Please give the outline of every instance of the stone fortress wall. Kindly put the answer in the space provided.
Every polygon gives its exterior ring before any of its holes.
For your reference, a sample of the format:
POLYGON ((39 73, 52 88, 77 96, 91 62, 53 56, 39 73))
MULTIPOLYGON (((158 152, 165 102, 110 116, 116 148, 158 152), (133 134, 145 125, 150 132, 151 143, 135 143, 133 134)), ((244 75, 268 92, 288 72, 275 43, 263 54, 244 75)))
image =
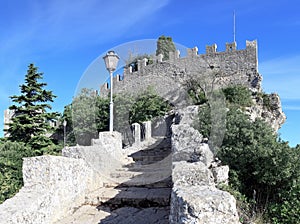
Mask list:
MULTIPOLYGON (((235 42, 226 44, 226 50, 218 53, 216 44, 210 46, 206 46, 206 54, 198 54, 198 47, 187 49, 187 57, 180 57, 179 51, 169 53, 169 60, 163 61, 163 55, 155 56, 152 64, 148 64, 148 59, 138 60, 137 71, 132 71, 132 67, 125 67, 122 75, 117 74, 114 78, 114 93, 123 93, 123 92, 135 94, 146 89, 150 85, 158 94, 174 103, 182 101, 182 97, 187 98, 185 85, 187 80, 194 79, 203 81, 203 88, 210 92, 208 88, 212 83, 216 87, 222 87, 234 84, 241 84, 260 91, 260 85, 261 77, 258 72, 257 45, 257 41, 246 41, 246 49, 241 50, 237 50, 235 42)), ((110 90, 108 82, 100 87, 100 95, 107 96, 110 90)))

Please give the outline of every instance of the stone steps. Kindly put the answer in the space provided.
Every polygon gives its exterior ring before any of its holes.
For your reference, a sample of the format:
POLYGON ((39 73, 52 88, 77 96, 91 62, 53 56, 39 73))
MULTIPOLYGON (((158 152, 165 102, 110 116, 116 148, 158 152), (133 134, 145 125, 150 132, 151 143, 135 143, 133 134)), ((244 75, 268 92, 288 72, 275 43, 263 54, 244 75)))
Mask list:
POLYGON ((105 187, 109 188, 128 187, 135 187, 133 186, 152 188, 165 188, 172 187, 172 182, 171 177, 169 177, 155 182, 153 182, 149 183, 149 181, 144 179, 129 180, 126 182, 106 182, 102 185, 105 187))
POLYGON ((85 198, 85 204, 81 207, 72 215, 55 224, 80 224, 84 223, 119 224, 119 223, 126 224, 165 224, 169 223, 170 203, 172 184, 171 173, 172 159, 169 152, 171 152, 169 139, 160 138, 153 144, 146 149, 132 152, 136 148, 130 149, 127 152, 130 163, 114 170, 109 174, 110 178, 104 183, 102 188, 89 193, 85 198))
POLYGON ((150 156, 142 155, 132 157, 135 162, 138 161, 142 161, 153 162, 160 161, 166 158, 169 154, 165 154, 167 155, 154 155, 150 156))
POLYGON ((74 215, 61 219, 52 224, 112 224, 169 224, 169 219, 170 207, 162 207, 140 208, 130 207, 126 206, 113 210, 106 207, 100 207, 85 205, 77 209, 77 211, 73 214, 74 215))
POLYGON ((163 157, 159 156, 153 156, 149 157, 145 156, 140 156, 142 157, 133 158, 133 159, 135 163, 133 164, 140 165, 147 165, 160 162, 166 162, 167 160, 171 160, 171 155, 169 158, 165 158, 168 156, 163 157))
POLYGON ((170 172, 169 172, 166 170, 161 170, 157 172, 144 172, 126 171, 122 171, 110 173, 110 177, 114 179, 119 179, 119 182, 122 182, 135 179, 136 180, 145 179, 149 179, 149 181, 157 180, 161 180, 167 178, 165 177, 170 176, 170 172))
POLYGON ((117 208, 123 206, 128 206, 141 208, 169 206, 170 200, 171 188, 154 188, 132 187, 126 188, 102 188, 89 194, 85 199, 85 203, 91 205, 97 206, 101 206, 105 205, 111 208, 117 208))
POLYGON ((116 171, 117 172, 139 172, 143 173, 148 172, 163 172, 168 171, 170 174, 170 170, 169 167, 170 163, 169 163, 167 164, 166 164, 162 167, 158 167, 153 164, 154 165, 150 164, 144 165, 138 164, 134 166, 128 167, 117 168, 116 171))
MULTIPOLYGON (((123 207, 115 210, 110 214, 113 214, 109 216, 104 219, 103 219, 98 223, 105 224, 169 224, 169 219, 170 207, 168 206, 166 207, 157 207, 143 208, 127 207, 123 207)), ((100 210, 101 212, 101 207, 100 210)))
POLYGON ((130 157, 141 156, 168 156, 166 155, 170 154, 170 148, 166 148, 164 147, 162 148, 153 148, 145 150, 139 151, 136 152, 129 155, 130 157))

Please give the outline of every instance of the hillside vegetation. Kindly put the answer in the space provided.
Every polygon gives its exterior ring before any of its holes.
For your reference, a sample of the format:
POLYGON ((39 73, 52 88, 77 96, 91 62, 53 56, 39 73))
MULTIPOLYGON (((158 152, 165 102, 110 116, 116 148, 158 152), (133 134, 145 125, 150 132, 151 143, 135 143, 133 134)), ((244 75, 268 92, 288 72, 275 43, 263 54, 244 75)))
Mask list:
MULTIPOLYGON (((300 145, 294 148, 289 147, 288 143, 280 139, 277 133, 265 122, 261 119, 257 118, 255 121, 251 121, 249 116, 244 112, 244 108, 251 105, 253 101, 251 91, 244 87, 240 86, 232 86, 222 90, 226 98, 228 111, 226 117, 226 129, 222 146, 216 150, 216 155, 222 162, 230 167, 230 173, 229 186, 219 186, 235 195, 239 204, 241 221, 244 223, 260 218, 263 223, 297 223, 300 219, 300 212, 299 208, 300 202, 300 169, 300 160, 299 156, 300 145)), ((211 128, 211 114, 209 102, 200 106, 200 111, 195 126, 205 137, 209 137, 211 128)))

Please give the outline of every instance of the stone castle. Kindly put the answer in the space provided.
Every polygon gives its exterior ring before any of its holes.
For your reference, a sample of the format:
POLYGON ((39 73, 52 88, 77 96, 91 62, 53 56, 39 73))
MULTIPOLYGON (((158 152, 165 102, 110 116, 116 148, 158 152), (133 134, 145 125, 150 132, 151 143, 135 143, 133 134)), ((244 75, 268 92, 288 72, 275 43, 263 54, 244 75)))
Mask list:
MULTIPOLYGON (((123 92, 130 93, 134 93, 145 90, 147 86, 153 87, 156 92, 172 102, 174 95, 185 95, 184 85, 190 78, 203 80, 203 85, 206 91, 210 91, 208 85, 214 83, 214 88, 219 87, 237 84, 241 84, 254 89, 260 90, 260 85, 261 77, 258 72, 257 45, 257 41, 246 41, 246 49, 242 50, 236 50, 236 43, 226 43, 226 52, 217 52, 217 48, 216 44, 210 46, 206 46, 206 54, 198 54, 198 47, 187 49, 186 57, 181 58, 178 50, 175 52, 169 52, 169 59, 163 62, 163 55, 159 55, 155 57, 152 64, 148 64, 147 58, 138 61, 137 70, 133 72, 132 66, 125 68, 123 75, 117 75, 114 78, 114 92, 119 93, 123 92)), ((107 95, 109 91, 109 85, 106 83, 100 87, 100 94, 107 95)))
MULTIPOLYGON (((114 79, 114 93, 135 94, 151 86, 156 92, 174 105, 174 112, 170 119, 162 121, 163 125, 146 124, 148 136, 141 142, 138 123, 134 125, 135 143, 130 147, 122 148, 122 135, 117 132, 101 132, 98 139, 92 140, 92 146, 64 147, 61 156, 43 156, 24 159, 23 168, 24 187, 12 198, 0 205, 0 223, 18 223, 27 224, 52 223, 59 224, 76 223, 80 224, 87 223, 127 224, 131 223, 144 224, 182 223, 187 224, 214 223, 231 224, 240 223, 237 211, 235 198, 227 192, 218 189, 216 185, 228 182, 228 166, 222 166, 214 156, 213 149, 197 130, 192 127, 193 119, 198 113, 199 107, 191 105, 188 100, 186 83, 192 80, 200 82, 204 91, 208 94, 218 88, 239 84, 249 87, 253 93, 261 91, 261 77, 258 72, 257 41, 247 41, 245 50, 236 50, 236 43, 227 43, 225 52, 217 52, 216 45, 206 46, 206 54, 199 54, 196 47, 187 50, 187 57, 180 58, 180 52, 170 52, 169 60, 163 61, 162 55, 155 56, 152 65, 145 59, 138 61, 137 71, 133 71, 131 67, 124 68, 124 75, 117 75, 114 79), (164 126, 170 130, 170 136, 160 129, 164 126)), ((273 111, 268 111, 259 100, 251 107, 246 109, 252 118, 263 117, 277 130, 285 119, 278 96, 274 94, 270 96, 273 111)), ((109 84, 103 84, 100 91, 103 96, 109 93, 109 84)))

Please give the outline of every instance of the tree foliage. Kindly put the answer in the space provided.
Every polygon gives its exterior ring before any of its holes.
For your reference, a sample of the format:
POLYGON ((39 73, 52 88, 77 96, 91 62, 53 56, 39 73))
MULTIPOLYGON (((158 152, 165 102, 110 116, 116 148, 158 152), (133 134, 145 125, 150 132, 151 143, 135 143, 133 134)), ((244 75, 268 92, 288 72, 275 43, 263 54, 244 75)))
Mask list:
POLYGON ((132 72, 137 71, 138 69, 138 62, 139 60, 143 60, 145 57, 148 61, 147 60, 147 65, 152 64, 153 64, 153 56, 148 54, 141 54, 143 55, 138 55, 134 57, 133 58, 130 54, 128 61, 127 59, 125 67, 127 67, 131 66, 132 68, 132 72))
POLYGON ((199 105, 203 104, 207 102, 207 97, 204 90, 203 89, 200 82, 198 80, 190 79, 186 84, 187 91, 194 105, 199 105))
POLYGON ((276 135, 274 135, 273 131, 267 124, 260 120, 258 120, 251 122, 245 114, 238 110, 229 110, 227 117, 227 128, 221 149, 219 150, 218 155, 224 163, 229 165, 231 169, 236 171, 241 185, 236 187, 251 199, 255 191, 257 207, 262 207, 270 201, 276 201, 279 193, 278 189, 282 189, 289 186, 293 172, 293 160, 290 156, 291 149, 284 142, 278 142, 276 135))
POLYGON ((251 93, 249 89, 243 86, 239 85, 234 85, 236 86, 230 86, 226 88, 223 89, 223 92, 226 98, 229 102, 229 103, 234 104, 245 107, 253 105, 252 104, 252 102, 251 93))
POLYGON ((157 95, 153 89, 149 88, 135 99, 134 98, 134 103, 130 111, 130 124, 135 123, 140 123, 145 121, 152 120, 153 118, 162 116, 166 114, 171 108, 170 104, 168 102, 158 95, 157 95))
POLYGON ((53 131, 53 128, 51 127, 49 122, 54 120, 59 114, 47 111, 51 109, 49 102, 53 102, 53 100, 56 96, 50 91, 43 89, 48 84, 38 81, 43 78, 43 74, 38 72, 38 68, 33 65, 35 64, 30 64, 28 67, 27 73, 25 77, 25 84, 20 85, 21 95, 15 95, 10 97, 15 104, 9 107, 10 110, 13 110, 14 115, 7 131, 9 135, 8 139, 11 141, 17 141, 22 142, 31 146, 35 150, 40 150, 52 144, 52 142, 46 135, 53 131))
POLYGON ((199 106, 199 111, 197 119, 194 123, 194 128, 196 128, 205 138, 209 138, 212 126, 211 121, 211 111, 209 105, 210 104, 205 104, 200 107, 199 106))
POLYGON ((96 108, 97 96, 93 90, 84 88, 72 101, 72 112, 73 128, 76 138, 78 144, 83 145, 90 145, 91 139, 97 137, 98 131, 97 133, 96 114, 96 108))
POLYGON ((72 104, 68 104, 70 105, 66 105, 64 108, 63 114, 60 120, 60 128, 61 132, 60 136, 63 136, 64 127, 63 126, 63 122, 66 122, 66 144, 69 145, 74 145, 76 144, 76 140, 73 128, 72 111, 72 104))
MULTIPOLYGON (((83 89, 79 95, 75 97, 72 103, 72 110, 73 130, 76 136, 78 144, 85 145, 89 145, 92 138, 96 138, 99 131, 108 131, 109 125, 109 106, 110 98, 99 96, 94 94, 93 90, 83 89)), ((142 92, 138 97, 128 94, 124 95, 122 94, 118 94, 113 97, 114 103, 114 130, 123 133, 130 131, 130 126, 134 123, 142 123, 143 121, 150 120, 158 116, 162 116, 171 108, 167 101, 155 93, 155 91, 150 88, 142 92)))
POLYGON ((162 54, 163 56, 163 60, 168 60, 169 58, 169 52, 175 52, 176 50, 175 44, 174 43, 171 37, 167 37, 163 35, 158 38, 157 43, 156 55, 162 54))
POLYGON ((24 143, 12 142, 8 141, 6 142, 0 143, 0 203, 7 199, 11 197, 21 188, 23 184, 22 173, 22 157, 32 156, 32 151, 27 147, 26 147, 24 143))

